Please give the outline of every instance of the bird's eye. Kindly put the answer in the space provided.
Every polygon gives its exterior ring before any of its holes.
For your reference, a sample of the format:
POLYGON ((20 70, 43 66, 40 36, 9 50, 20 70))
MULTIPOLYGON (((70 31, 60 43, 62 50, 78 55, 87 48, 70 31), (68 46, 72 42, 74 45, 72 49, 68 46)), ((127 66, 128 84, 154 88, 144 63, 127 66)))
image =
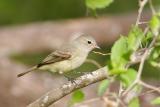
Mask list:
POLYGON ((93 43, 91 41, 87 41, 89 45, 90 44, 93 43))

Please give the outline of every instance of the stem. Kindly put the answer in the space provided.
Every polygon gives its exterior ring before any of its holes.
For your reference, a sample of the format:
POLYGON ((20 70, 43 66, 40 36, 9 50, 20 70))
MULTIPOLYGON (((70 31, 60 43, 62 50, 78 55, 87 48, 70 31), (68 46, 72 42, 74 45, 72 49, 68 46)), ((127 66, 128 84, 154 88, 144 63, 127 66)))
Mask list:
POLYGON ((102 67, 97 61, 90 59, 86 59, 85 63, 86 62, 87 63, 91 63, 97 67, 98 68, 102 68, 102 67))
POLYGON ((141 17, 143 9, 144 9, 144 7, 148 1, 149 0, 139 0, 139 7, 138 14, 135 26, 139 26, 138 25, 140 22, 141 17))
MULTIPOLYGON (((150 89, 152 90, 150 90, 139 95, 140 96, 141 96, 155 92, 157 90, 150 89)), ((160 91, 160 87, 156 87, 159 89, 160 91)))
POLYGON ((84 101, 80 103, 78 103, 74 105, 73 106, 73 107, 84 106, 82 105, 86 104, 96 101, 101 100, 99 97, 98 98, 94 98, 84 101))
POLYGON ((125 96, 127 94, 136 86, 137 82, 138 81, 134 81, 129 87, 130 88, 128 88, 123 92, 122 96, 125 96))
POLYGON ((123 87, 121 81, 120 84, 118 95, 117 102, 117 107, 119 107, 119 106, 121 102, 122 101, 118 99, 120 98, 123 91, 123 87))
POLYGON ((149 5, 153 15, 157 14, 156 13, 156 12, 153 6, 152 0, 149 0, 149 5))
POLYGON ((160 89, 151 85, 148 84, 142 81, 139 81, 139 85, 140 84, 145 87, 156 91, 159 93, 160 93, 160 89))

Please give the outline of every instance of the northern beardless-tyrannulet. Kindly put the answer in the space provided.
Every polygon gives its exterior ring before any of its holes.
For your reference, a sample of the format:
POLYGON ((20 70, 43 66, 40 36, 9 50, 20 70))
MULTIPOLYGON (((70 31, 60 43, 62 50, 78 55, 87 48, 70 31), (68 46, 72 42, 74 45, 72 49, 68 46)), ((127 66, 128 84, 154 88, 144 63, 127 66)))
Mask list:
POLYGON ((72 70, 78 67, 84 63, 90 51, 91 51, 96 48, 99 48, 94 38, 90 36, 85 34, 82 34, 73 40, 67 43, 62 45, 59 49, 55 51, 50 54, 41 62, 27 71, 19 74, 16 76, 20 77, 34 70, 38 70, 36 69, 43 70, 49 70, 49 71, 61 74, 63 74, 72 70))

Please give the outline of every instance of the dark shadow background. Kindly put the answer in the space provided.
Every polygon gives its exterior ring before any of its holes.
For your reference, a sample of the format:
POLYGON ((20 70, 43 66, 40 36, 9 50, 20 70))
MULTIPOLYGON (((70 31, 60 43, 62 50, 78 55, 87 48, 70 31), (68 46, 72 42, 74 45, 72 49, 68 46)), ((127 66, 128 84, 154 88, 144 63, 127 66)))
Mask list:
MULTIPOLYGON (((85 0, 66 0, 68 1, 62 0, 1 0, 0 3, 0 25, 10 25, 26 23, 30 22, 41 21, 56 20, 71 19, 76 18, 85 17, 86 9, 85 4, 85 0)), ((110 6, 103 10, 99 10, 99 14, 120 14, 129 13, 135 11, 137 11, 138 5, 138 0, 117 0, 110 5, 110 6)), ((154 5, 158 5, 160 2, 159 0, 152 0, 154 1, 154 5)))

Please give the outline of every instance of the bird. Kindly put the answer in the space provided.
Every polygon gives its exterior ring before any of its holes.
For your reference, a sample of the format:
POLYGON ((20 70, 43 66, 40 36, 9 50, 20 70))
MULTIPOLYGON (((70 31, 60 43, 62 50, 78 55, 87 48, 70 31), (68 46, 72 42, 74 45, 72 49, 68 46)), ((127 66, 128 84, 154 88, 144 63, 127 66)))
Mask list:
POLYGON ((92 50, 96 48, 100 49, 100 48, 97 44, 96 40, 91 36, 87 34, 80 34, 80 35, 72 40, 67 42, 68 43, 64 43, 61 47, 50 54, 39 63, 26 71, 27 72, 23 72, 17 75, 17 77, 21 77, 30 72, 37 70, 45 70, 60 74, 62 75, 79 67, 84 63, 88 55, 92 50))

